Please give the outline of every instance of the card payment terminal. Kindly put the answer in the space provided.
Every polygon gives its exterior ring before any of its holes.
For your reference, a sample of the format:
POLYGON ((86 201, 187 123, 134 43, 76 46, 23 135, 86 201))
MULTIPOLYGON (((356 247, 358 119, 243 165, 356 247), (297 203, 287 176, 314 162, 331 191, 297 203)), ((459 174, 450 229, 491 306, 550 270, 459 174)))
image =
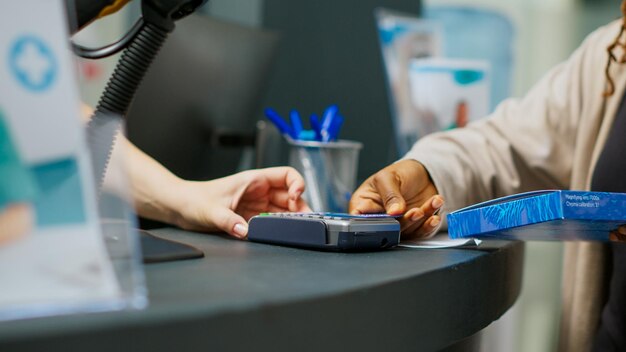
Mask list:
POLYGON ((384 214, 351 215, 340 213, 265 213, 252 218, 249 223, 248 239, 251 241, 298 247, 312 248, 324 250, 343 251, 374 250, 394 247, 399 243, 400 235, 400 224, 394 217, 384 214))

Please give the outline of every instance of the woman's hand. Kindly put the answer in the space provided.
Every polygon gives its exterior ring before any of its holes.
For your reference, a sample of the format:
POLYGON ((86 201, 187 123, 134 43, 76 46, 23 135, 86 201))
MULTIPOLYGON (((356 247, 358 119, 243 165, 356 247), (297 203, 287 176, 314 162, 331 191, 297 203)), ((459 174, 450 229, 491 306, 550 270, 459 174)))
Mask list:
POLYGON ((626 225, 622 225, 617 229, 615 230, 610 232, 609 236, 609 240, 615 242, 626 242, 626 225))
POLYGON ((402 160, 383 169, 371 176, 355 191, 350 202, 350 213, 354 214, 375 213, 386 213, 392 215, 404 214, 400 219, 401 227, 404 238, 427 238, 435 234, 441 223, 440 217, 436 214, 443 204, 443 200, 430 178, 428 173, 422 164, 414 160, 402 160))
POLYGON ((226 177, 204 182, 182 181, 176 189, 176 206, 173 210, 174 217, 171 222, 184 229, 199 231, 212 231, 221 230, 239 238, 246 238, 248 230, 247 221, 253 216, 263 212, 302 212, 311 211, 307 205, 301 197, 305 187, 304 180, 296 170, 290 167, 276 167, 245 171, 226 177))
MULTIPOLYGON (((311 211, 301 197, 305 187, 303 177, 292 167, 280 167, 250 170, 210 181, 189 181, 179 178, 120 135, 113 150, 109 169, 118 168, 126 168, 130 181, 131 199, 139 216, 173 224, 184 229, 198 231, 224 231, 239 238, 246 238, 248 229, 247 220, 262 212, 278 212, 291 211, 302 212, 311 211)), ((105 181, 105 186, 123 193, 124 189, 120 185, 124 182, 114 182, 113 173, 108 172, 105 181)))

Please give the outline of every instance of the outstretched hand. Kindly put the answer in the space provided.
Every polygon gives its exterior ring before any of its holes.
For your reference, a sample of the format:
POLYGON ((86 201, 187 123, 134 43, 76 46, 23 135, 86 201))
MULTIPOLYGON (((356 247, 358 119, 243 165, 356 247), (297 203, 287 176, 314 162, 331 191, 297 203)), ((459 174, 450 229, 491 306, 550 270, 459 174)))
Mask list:
POLYGON ((276 167, 245 171, 229 176, 205 182, 184 181, 179 196, 182 204, 173 222, 182 228, 189 230, 204 231, 212 231, 221 230, 239 238, 246 238, 248 230, 247 222, 251 217, 263 212, 306 212, 311 210, 301 197, 305 187, 304 180, 296 170, 290 167, 276 167))
POLYGON ((400 220, 403 238, 427 238, 435 234, 441 223, 441 218, 437 214, 444 201, 438 192, 428 173, 422 164, 414 160, 402 160, 384 168, 368 178, 354 193, 350 202, 350 213, 354 214, 377 213, 386 213, 392 215, 398 215, 403 214, 400 220))
POLYGON ((610 232, 609 236, 609 240, 613 242, 626 242, 626 225, 622 225, 615 230, 610 232))

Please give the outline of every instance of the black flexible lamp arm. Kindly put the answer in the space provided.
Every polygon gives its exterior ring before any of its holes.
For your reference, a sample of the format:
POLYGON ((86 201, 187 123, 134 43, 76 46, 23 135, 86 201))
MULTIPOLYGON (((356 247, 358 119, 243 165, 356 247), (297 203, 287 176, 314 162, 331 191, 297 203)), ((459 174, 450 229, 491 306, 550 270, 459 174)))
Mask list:
POLYGON ((198 7, 206 2, 206 0, 142 0, 142 23, 134 35, 128 41, 128 45, 121 57, 101 97, 95 112, 108 112, 124 116, 127 111, 137 89, 152 61, 156 56, 167 36, 174 28, 175 21, 192 13, 198 7))
MULTIPOLYGON (((94 175, 102 183, 109 160, 114 138, 117 132, 117 124, 111 123, 111 119, 116 116, 125 116, 137 90, 151 63, 156 56, 168 35, 174 28, 174 22, 192 13, 208 0, 142 0, 142 17, 140 25, 135 29, 136 33, 132 33, 117 43, 127 45, 114 70, 100 98, 93 116, 87 127, 87 137, 91 150, 94 175)), ((115 53, 110 47, 109 52, 115 53)))

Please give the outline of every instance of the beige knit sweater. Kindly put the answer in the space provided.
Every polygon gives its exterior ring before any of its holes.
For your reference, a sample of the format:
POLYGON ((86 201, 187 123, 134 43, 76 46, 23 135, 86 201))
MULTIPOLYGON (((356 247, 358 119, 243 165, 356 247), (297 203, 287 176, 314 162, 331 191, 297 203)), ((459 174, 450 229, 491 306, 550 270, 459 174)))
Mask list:
MULTIPOLYGON (((444 213, 481 201, 510 194, 539 189, 567 189, 588 190, 595 164, 604 144, 626 86, 626 65, 613 64, 611 70, 617 89, 611 98, 603 98, 606 82, 604 70, 608 57, 606 49, 619 33, 621 22, 616 21, 597 30, 589 36, 567 61, 552 69, 521 99, 510 99, 502 103, 490 117, 471 124, 467 128, 434 134, 420 140, 405 157, 415 159, 424 164, 446 202, 444 213)), ((572 242, 566 244, 564 265, 562 317, 560 343, 560 351, 586 351, 590 348, 601 311, 604 284, 607 277, 604 266, 605 246, 598 243, 572 242)))

